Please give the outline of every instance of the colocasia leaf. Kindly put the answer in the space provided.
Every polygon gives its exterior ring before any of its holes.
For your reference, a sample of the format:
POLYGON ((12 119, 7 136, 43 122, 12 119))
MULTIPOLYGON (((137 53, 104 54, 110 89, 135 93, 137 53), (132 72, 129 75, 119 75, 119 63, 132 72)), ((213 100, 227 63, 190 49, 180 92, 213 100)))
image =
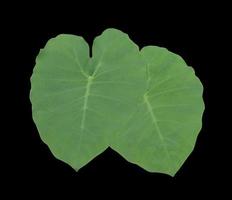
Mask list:
POLYGON ((181 166, 193 149, 196 139, 202 124, 201 118, 204 108, 204 104, 202 98, 202 86, 198 78, 195 76, 192 68, 187 66, 183 59, 179 56, 163 48, 153 46, 149 46, 142 49, 141 53, 146 63, 147 73, 147 90, 142 96, 141 101, 134 112, 128 118, 126 125, 121 128, 115 135, 112 141, 111 146, 128 160, 139 165, 145 169, 152 172, 162 172, 173 176, 181 166))
POLYGON ((194 74, 193 69, 187 65, 180 57, 160 47, 148 46, 139 51, 137 45, 133 43, 125 33, 115 29, 107 29, 99 36, 94 39, 92 50, 92 57, 89 56, 89 47, 82 37, 64 34, 50 40, 37 56, 36 63, 31 80, 32 87, 30 95, 33 117, 42 139, 46 143, 57 158, 71 165, 74 169, 78 170, 103 151, 110 146, 129 161, 139 165, 148 171, 165 173, 174 175, 191 152, 193 148, 201 126, 201 119, 204 108, 202 97, 202 86, 199 80, 194 74))

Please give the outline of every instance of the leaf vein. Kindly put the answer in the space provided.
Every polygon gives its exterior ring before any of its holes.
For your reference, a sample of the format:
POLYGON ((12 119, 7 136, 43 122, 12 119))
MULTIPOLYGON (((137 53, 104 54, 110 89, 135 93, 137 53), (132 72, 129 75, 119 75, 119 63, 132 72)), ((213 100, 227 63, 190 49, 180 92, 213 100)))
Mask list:
POLYGON ((158 134, 158 136, 160 140, 162 143, 164 150, 169 161, 171 164, 170 160, 171 162, 171 157, 170 155, 167 147, 163 136, 159 126, 158 124, 158 120, 155 115, 152 109, 152 107, 148 99, 147 95, 144 95, 144 100, 147 106, 147 108, 149 112, 150 116, 155 127, 158 134))

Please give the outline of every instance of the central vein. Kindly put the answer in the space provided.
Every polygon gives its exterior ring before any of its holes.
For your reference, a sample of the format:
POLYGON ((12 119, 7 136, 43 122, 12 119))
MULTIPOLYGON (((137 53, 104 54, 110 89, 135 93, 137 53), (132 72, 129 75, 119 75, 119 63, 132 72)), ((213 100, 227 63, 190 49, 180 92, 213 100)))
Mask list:
POLYGON ((162 142, 163 147, 168 159, 170 160, 170 156, 166 145, 164 139, 163 135, 162 134, 158 124, 157 119, 153 111, 153 109, 149 101, 147 94, 145 94, 144 97, 144 102, 146 103, 148 111, 149 112, 152 119, 152 121, 155 127, 161 142, 162 142))
POLYGON ((84 97, 83 112, 81 122, 81 130, 83 131, 85 127, 86 113, 87 108, 88 110, 88 99, 90 94, 90 90, 93 79, 93 77, 91 76, 89 76, 88 79, 85 92, 84 97))

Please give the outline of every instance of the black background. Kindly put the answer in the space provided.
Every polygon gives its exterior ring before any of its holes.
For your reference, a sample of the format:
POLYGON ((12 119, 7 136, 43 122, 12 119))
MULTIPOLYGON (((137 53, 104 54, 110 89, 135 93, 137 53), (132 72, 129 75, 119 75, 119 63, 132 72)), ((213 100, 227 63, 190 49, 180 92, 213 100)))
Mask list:
MULTIPOLYGON (((12 111, 10 117, 11 122, 8 127, 10 139, 6 144, 5 151, 9 152, 5 166, 10 171, 7 175, 7 186, 21 193, 44 194, 48 192, 53 195, 70 194, 78 197, 80 193, 87 195, 105 194, 110 191, 109 200, 119 193, 123 198, 124 192, 135 194, 145 194, 169 196, 177 195, 185 197, 194 196, 199 197, 203 194, 209 195, 217 191, 218 179, 217 165, 215 161, 216 154, 214 148, 216 132, 210 126, 210 102, 209 97, 211 88, 210 75, 212 68, 212 50, 217 43, 215 35, 217 20, 211 12, 207 12, 204 8, 193 11, 191 5, 179 10, 172 9, 172 5, 165 7, 141 7, 135 11, 132 4, 129 10, 122 5, 117 6, 112 3, 107 9, 91 6, 91 9, 86 9, 82 6, 77 6, 73 9, 64 7, 58 10, 52 6, 47 8, 45 5, 39 12, 32 9, 16 13, 6 22, 12 43, 9 51, 12 58, 7 60, 11 67, 10 78, 13 85, 13 91, 10 95, 12 111), (155 45, 165 47, 183 57, 189 66, 193 66, 204 87, 204 99, 206 107, 203 118, 203 126, 196 143, 195 149, 173 179, 167 175, 156 173, 150 173, 135 165, 129 163, 112 149, 108 149, 89 163, 76 173, 70 166, 54 158, 48 147, 41 141, 35 125, 32 119, 31 106, 29 99, 30 83, 30 78, 35 63, 35 59, 40 49, 46 44, 47 40, 61 33, 69 33, 83 36, 90 45, 95 37, 108 27, 117 28, 129 34, 130 38, 141 48, 147 45, 155 45)), ((6 175, 3 170, 2 176, 6 175)))

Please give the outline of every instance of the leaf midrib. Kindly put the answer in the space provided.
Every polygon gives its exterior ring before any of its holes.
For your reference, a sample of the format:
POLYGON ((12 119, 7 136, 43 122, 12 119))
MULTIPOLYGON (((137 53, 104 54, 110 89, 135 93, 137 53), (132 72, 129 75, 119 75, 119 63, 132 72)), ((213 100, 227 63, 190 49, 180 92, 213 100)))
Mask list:
POLYGON ((148 111, 149 112, 153 123, 155 127, 158 134, 158 136, 161 142, 165 152, 169 161, 171 161, 171 157, 168 151, 167 144, 166 146, 165 140, 159 127, 157 117, 156 117, 154 112, 153 111, 152 105, 151 105, 149 101, 148 96, 146 93, 144 96, 144 101, 147 107, 148 111))
POLYGON ((81 121, 81 131, 83 131, 85 127, 86 111, 88 107, 88 101, 90 93, 90 89, 92 84, 93 78, 92 76, 89 76, 87 80, 87 83, 85 92, 84 96, 83 111, 81 121))

